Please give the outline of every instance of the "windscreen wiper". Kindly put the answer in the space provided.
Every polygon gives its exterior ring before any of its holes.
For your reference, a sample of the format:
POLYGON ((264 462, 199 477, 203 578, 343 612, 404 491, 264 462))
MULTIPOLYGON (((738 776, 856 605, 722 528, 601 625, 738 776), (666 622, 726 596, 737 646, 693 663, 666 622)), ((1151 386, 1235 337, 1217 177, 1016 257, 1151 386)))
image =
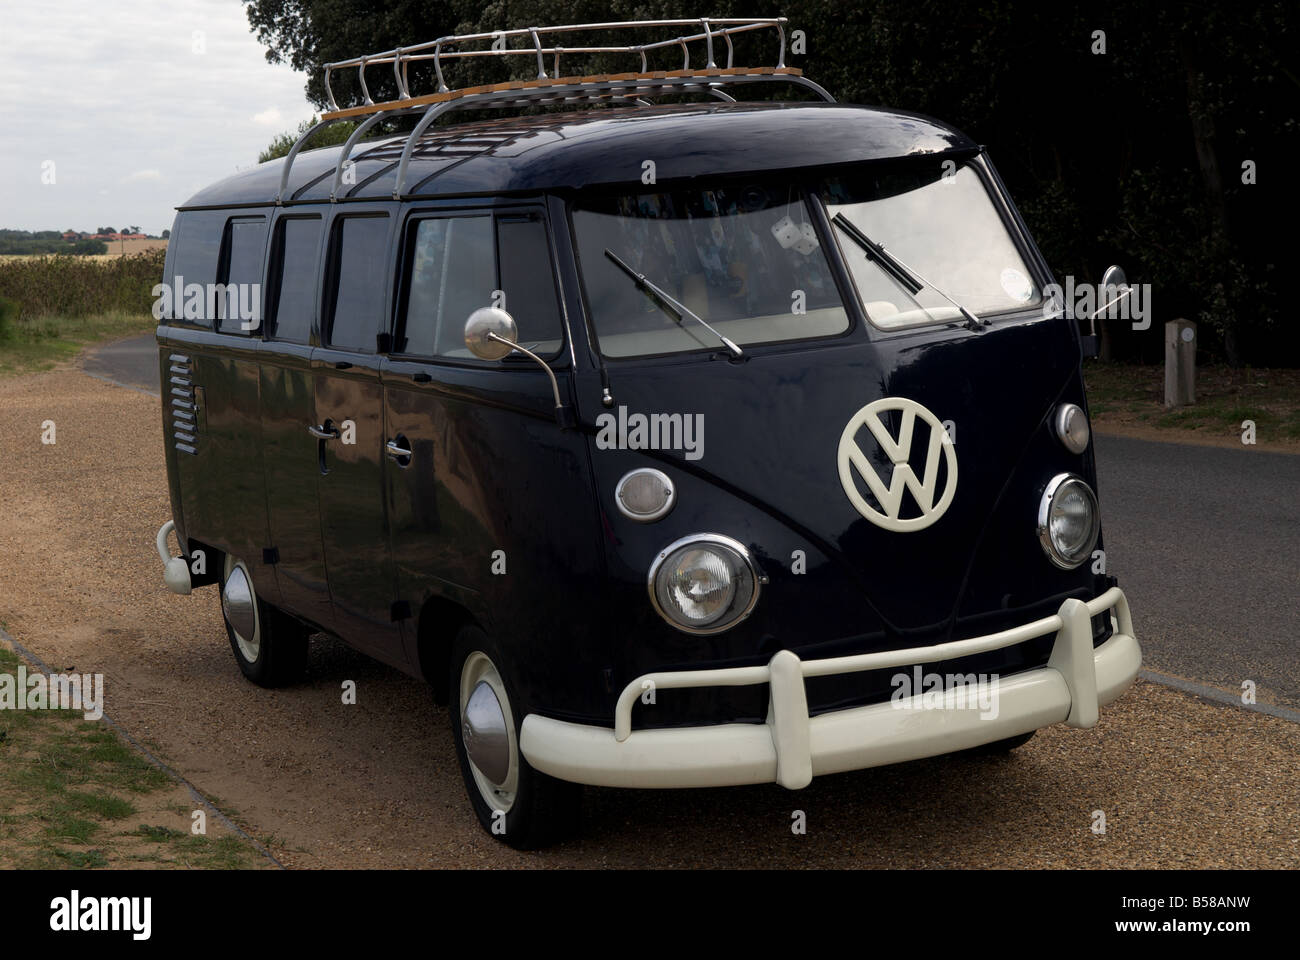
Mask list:
POLYGON ((935 284, 927 280, 893 254, 886 251, 883 245, 873 241, 867 236, 841 212, 832 217, 832 221, 862 249, 868 258, 876 262, 912 296, 919 306, 924 307, 916 297, 924 285, 932 289, 961 312, 968 322, 967 327, 978 328, 981 323, 974 315, 935 284))
POLYGON ((651 293, 658 302, 675 316, 676 321, 680 325, 684 317, 690 317, 714 334, 736 358, 744 356, 741 348, 718 331, 700 316, 673 298, 662 288, 651 281, 644 275, 638 273, 607 247, 604 252, 607 257, 635 281, 638 287, 651 293))

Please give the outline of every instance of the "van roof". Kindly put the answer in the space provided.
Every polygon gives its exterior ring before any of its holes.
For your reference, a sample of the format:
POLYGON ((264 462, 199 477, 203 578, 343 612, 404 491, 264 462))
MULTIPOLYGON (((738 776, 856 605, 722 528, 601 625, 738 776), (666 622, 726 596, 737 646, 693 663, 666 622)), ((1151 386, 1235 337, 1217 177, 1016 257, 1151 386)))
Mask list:
MULTIPOLYGON (((657 180, 775 171, 913 156, 975 153, 978 146, 961 132, 928 117, 896 110, 830 103, 720 102, 564 112, 486 120, 432 128, 421 137, 407 173, 405 196, 445 196, 526 193, 622 183, 641 186, 644 161, 654 160, 657 180)), ((343 186, 339 199, 392 199, 398 161, 407 138, 405 134, 364 141, 353 150, 354 182, 343 186)), ((284 158, 246 169, 199 192, 180 208, 262 205, 275 202, 284 158)), ((284 201, 328 201, 341 146, 301 152, 293 166, 284 201)))

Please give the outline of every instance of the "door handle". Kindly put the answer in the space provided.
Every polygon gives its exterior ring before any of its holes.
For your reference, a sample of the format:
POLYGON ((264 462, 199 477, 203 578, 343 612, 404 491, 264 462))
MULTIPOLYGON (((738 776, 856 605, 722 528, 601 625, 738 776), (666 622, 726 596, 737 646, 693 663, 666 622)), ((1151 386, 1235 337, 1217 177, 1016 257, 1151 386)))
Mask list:
POLYGON ((412 451, 404 447, 398 442, 393 440, 386 441, 386 452, 388 456, 397 461, 408 460, 412 455, 412 451))
POLYGON ((308 426, 307 431, 314 437, 321 440, 328 440, 337 439, 340 435, 338 430, 332 428, 328 430, 321 426, 308 426))

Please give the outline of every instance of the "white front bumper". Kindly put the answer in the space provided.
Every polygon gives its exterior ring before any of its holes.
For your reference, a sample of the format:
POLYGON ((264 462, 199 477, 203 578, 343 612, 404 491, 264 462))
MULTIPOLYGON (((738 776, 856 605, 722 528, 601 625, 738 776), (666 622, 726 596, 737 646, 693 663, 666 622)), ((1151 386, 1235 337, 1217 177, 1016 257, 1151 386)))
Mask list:
POLYGON ((571 723, 529 713, 522 726, 520 748, 532 767, 560 779, 593 785, 648 788, 703 787, 775 782, 794 790, 808 785, 812 777, 948 753, 1026 733, 1057 722, 1086 728, 1096 724, 1100 707, 1114 700, 1133 682, 1142 661, 1126 597, 1114 587, 1092 601, 1066 600, 1054 616, 995 634, 931 646, 804 662, 790 650, 779 651, 766 666, 649 674, 630 683, 618 699, 614 729, 571 723), (998 678, 996 715, 970 707, 960 692, 949 692, 943 707, 923 702, 921 695, 809 717, 804 678, 939 662, 1014 645, 1055 632, 1056 637, 1047 666, 998 678), (631 731, 631 708, 645 689, 747 685, 770 684, 770 707, 766 724, 740 723, 631 731), (1113 613, 1114 634, 1094 650, 1090 617, 1105 611, 1113 613))

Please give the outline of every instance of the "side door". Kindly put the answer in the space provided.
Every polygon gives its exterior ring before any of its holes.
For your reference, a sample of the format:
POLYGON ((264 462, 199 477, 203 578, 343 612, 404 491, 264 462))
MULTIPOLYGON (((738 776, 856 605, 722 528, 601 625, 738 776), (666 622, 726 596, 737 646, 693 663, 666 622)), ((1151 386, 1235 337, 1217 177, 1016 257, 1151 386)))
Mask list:
POLYGON ((332 620, 318 497, 319 443, 306 429, 316 423, 314 378, 310 359, 317 339, 316 323, 325 235, 321 213, 289 213, 278 216, 274 225, 267 277, 265 332, 260 367, 266 495, 272 548, 282 607, 316 624, 329 625, 332 620))
MULTIPOLYGON (((387 453, 385 472, 398 598, 411 618, 403 621, 409 659, 418 663, 418 616, 426 601, 447 598, 474 613, 486 627, 505 630, 504 617, 520 584, 543 594, 558 571, 574 567, 574 558, 560 546, 567 537, 555 531, 557 515, 576 528, 591 510, 582 435, 556 425, 550 381, 532 360, 518 354, 496 362, 479 361, 464 344, 464 325, 470 313, 483 306, 500 305, 515 317, 520 342, 556 368, 566 400, 569 386, 564 374, 569 365, 546 225, 540 205, 456 211, 415 210, 403 226, 400 248, 402 271, 394 349, 383 370, 387 453), (501 576, 508 555, 510 576, 501 576)), ((534 600, 516 613, 547 621, 546 600, 534 600)))
POLYGON ((392 205, 346 204, 336 211, 330 222, 322 313, 322 342, 310 360, 314 382, 315 418, 309 429, 316 444, 320 521, 335 632, 354 646, 391 665, 406 668, 394 603, 394 582, 383 486, 384 432, 380 363, 389 333, 389 293, 393 274, 390 247, 393 226, 392 205))

